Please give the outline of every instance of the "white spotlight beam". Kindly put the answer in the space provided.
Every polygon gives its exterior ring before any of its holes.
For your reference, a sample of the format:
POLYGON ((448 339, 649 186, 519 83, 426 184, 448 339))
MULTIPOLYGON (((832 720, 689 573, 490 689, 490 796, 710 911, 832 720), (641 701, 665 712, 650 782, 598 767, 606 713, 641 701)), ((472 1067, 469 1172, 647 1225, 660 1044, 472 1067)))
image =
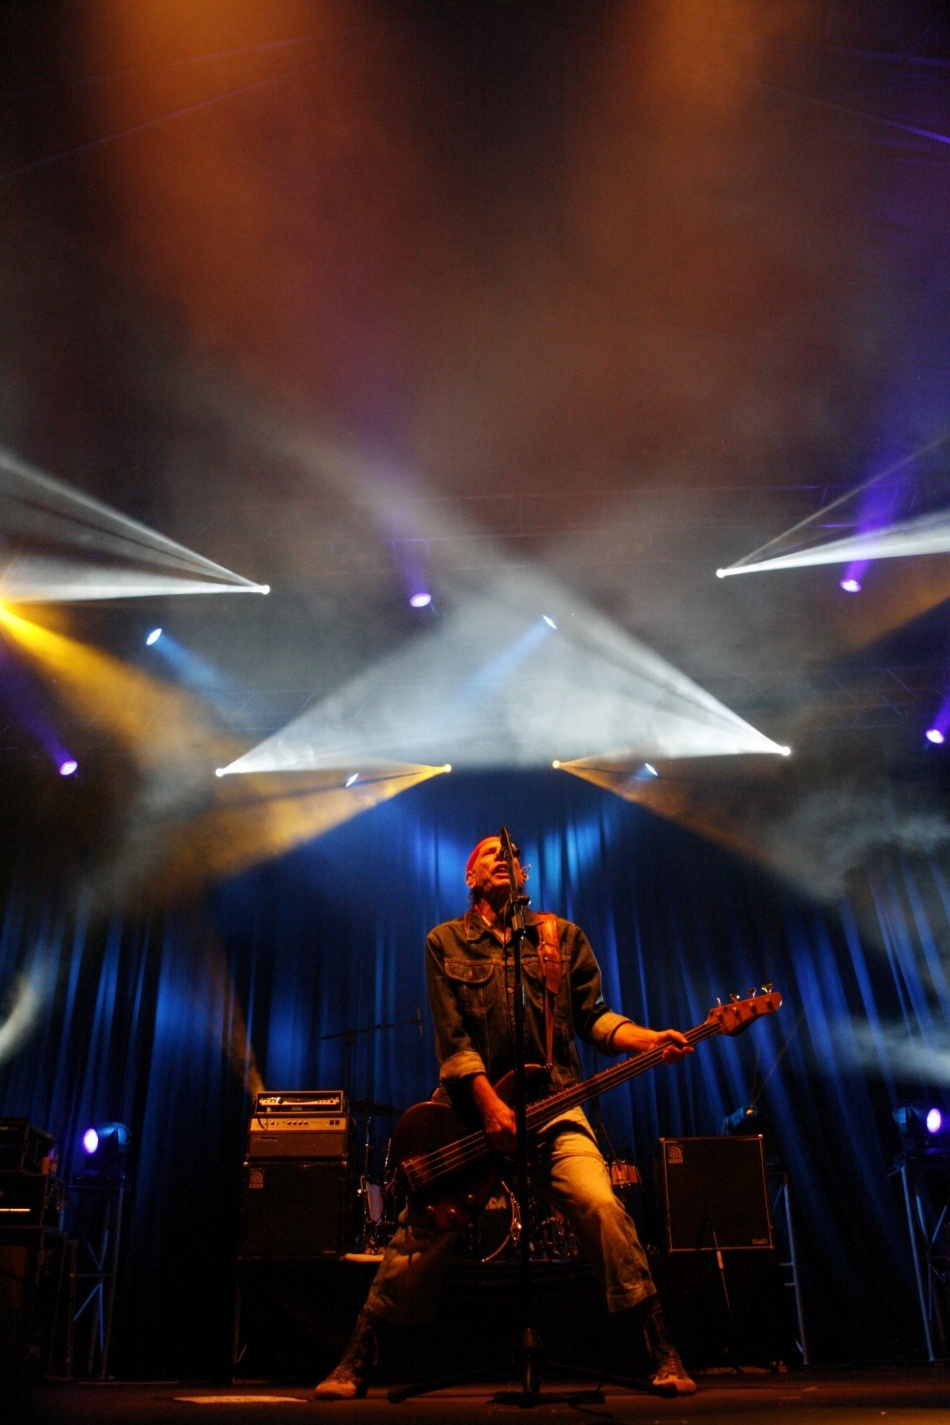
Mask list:
POLYGON ((244 581, 237 583, 186 578, 125 568, 83 564, 64 560, 19 558, 0 572, 0 599, 8 603, 73 602, 173 595, 269 593, 269 586, 244 581))
MULTIPOLYGON (((800 547, 802 538, 809 531, 826 524, 829 516, 847 504, 856 502, 864 492, 888 478, 903 471, 915 462, 946 444, 950 437, 942 434, 926 445, 881 470, 853 490, 848 491, 756 550, 715 573, 721 578, 751 570, 760 570, 789 567, 799 567, 808 561, 814 564, 841 562, 850 559, 852 555, 846 554, 840 558, 800 560, 794 565, 776 562, 785 558, 796 559, 799 554, 810 554, 823 549, 836 548, 840 541, 816 545, 804 550, 800 547), (791 540, 797 540, 798 548, 787 549, 791 540), (769 553, 781 550, 784 545, 784 552, 769 553)), ((929 552, 914 549, 914 553, 929 552)), ((888 557, 886 554, 871 557, 888 557)))
POLYGON ((943 511, 893 525, 887 528, 834 540, 824 544, 751 562, 746 561, 717 571, 717 576, 723 578, 746 573, 843 563, 855 561, 940 554, 950 551, 950 511, 943 511))
MULTIPOLYGON (((221 584, 261 592, 263 587, 201 555, 99 501, 72 488, 0 449, 0 531, 19 536, 31 536, 48 544, 80 547, 84 556, 112 555, 127 563, 172 569, 197 580, 217 581, 221 584)), ((112 584, 110 570, 103 583, 112 584)), ((77 582, 67 577, 62 583, 77 582)), ((87 598, 104 597, 88 593, 87 598)))
POLYGON ((784 750, 655 653, 573 598, 574 618, 558 621, 570 631, 534 640, 525 636, 541 623, 533 609, 554 606, 551 582, 532 572, 496 572, 490 593, 465 590, 454 611, 439 627, 368 671, 232 763, 228 772, 312 771, 347 765, 352 770, 380 757, 431 764, 449 762, 457 768, 550 766, 552 759, 576 759, 619 747, 637 750, 643 759, 715 756, 754 752, 784 755, 784 750), (491 629, 490 649, 484 632, 491 629))

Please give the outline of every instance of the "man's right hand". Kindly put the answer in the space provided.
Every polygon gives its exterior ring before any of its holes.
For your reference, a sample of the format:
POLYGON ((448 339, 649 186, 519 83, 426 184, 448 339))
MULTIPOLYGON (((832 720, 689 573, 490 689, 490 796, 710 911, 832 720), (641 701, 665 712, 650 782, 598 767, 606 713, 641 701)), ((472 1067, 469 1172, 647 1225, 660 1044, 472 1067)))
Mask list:
POLYGON ((515 1153, 517 1144, 515 1111, 496 1093, 485 1074, 474 1075, 471 1084, 472 1096, 482 1118, 484 1129, 492 1147, 500 1152, 508 1154, 515 1153))

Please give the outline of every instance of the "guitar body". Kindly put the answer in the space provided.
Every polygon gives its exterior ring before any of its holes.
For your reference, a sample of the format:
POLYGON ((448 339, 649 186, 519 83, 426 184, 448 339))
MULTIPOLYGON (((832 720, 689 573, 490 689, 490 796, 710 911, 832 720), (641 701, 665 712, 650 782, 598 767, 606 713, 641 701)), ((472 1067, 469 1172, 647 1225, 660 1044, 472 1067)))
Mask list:
MULTIPOLYGON (((452 1106, 439 1102, 427 1101, 410 1107, 397 1122, 393 1135, 392 1150, 399 1186, 406 1191, 411 1207, 430 1226, 444 1230, 466 1226, 497 1190, 506 1160, 504 1155, 493 1150, 481 1130, 477 1111, 467 1121, 452 1106), (442 1172, 431 1184, 414 1185, 411 1177, 412 1165, 421 1158, 431 1155, 437 1158, 460 1143, 481 1136, 482 1142, 476 1142, 464 1166, 455 1171, 442 1172)), ((543 1097, 551 1084, 546 1070, 534 1064, 525 1067, 529 1102, 543 1097)), ((510 1106, 514 1100, 514 1072, 504 1075, 495 1087, 498 1094, 510 1106)))
POLYGON ((407 1171, 407 1166, 424 1155, 437 1154, 471 1135, 473 1130, 450 1105, 427 1101, 411 1106, 397 1122, 393 1135, 392 1150, 398 1186, 405 1190, 412 1209, 428 1226, 442 1230, 466 1226, 490 1198, 500 1180, 503 1156, 491 1151, 486 1139, 484 1157, 456 1171, 441 1175, 430 1185, 414 1185, 407 1171))

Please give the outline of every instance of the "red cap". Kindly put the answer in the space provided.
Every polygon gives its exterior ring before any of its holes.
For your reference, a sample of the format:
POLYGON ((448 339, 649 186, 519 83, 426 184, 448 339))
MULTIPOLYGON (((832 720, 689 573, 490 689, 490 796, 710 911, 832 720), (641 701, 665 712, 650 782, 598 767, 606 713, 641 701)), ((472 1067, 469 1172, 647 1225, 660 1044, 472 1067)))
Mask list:
POLYGON ((470 854, 466 864, 466 880, 470 873, 483 847, 490 841, 499 841, 498 835, 483 837, 476 845, 470 854))

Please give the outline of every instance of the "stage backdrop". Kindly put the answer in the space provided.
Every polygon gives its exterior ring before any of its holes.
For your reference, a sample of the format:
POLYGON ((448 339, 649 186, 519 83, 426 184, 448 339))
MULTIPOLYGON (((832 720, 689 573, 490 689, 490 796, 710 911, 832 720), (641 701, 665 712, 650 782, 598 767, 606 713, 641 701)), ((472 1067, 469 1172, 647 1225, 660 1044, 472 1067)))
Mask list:
MULTIPOLYGON (((932 861, 880 860, 853 879, 847 899, 831 906, 814 903, 741 860, 586 783, 555 773, 437 778, 188 904, 159 910, 143 904, 104 917, 87 867, 84 893, 53 854, 5 857, 0 986, 13 1004, 26 975, 41 994, 31 1033, 0 1067, 0 1113, 26 1117, 57 1135, 65 1174, 78 1162, 78 1135, 89 1122, 119 1118, 132 1129, 131 1179, 111 1366, 114 1373, 162 1376, 209 1372, 227 1353, 241 1162, 254 1071, 269 1088, 348 1086, 353 1096, 403 1107, 431 1093, 437 1074, 421 957, 426 929, 465 907, 464 862, 475 839, 508 824, 529 866, 533 903, 584 925, 601 961, 607 1002, 650 1026, 692 1026, 721 998, 772 981, 785 997, 782 1011, 739 1038, 705 1042, 692 1061, 645 1075, 601 1101, 604 1123, 618 1152, 635 1157, 647 1179, 657 1137, 719 1133, 725 1114, 753 1100, 768 1114, 788 1175, 802 1261, 804 1303, 813 1357, 828 1361, 920 1355, 922 1340, 899 1193, 888 1170, 897 1144, 889 1111, 900 1098, 925 1088, 927 1055, 945 1049, 950 1002, 946 972, 948 913, 946 867, 932 861)), ((389 1124, 377 1121, 374 1150, 381 1153, 389 1124)))

